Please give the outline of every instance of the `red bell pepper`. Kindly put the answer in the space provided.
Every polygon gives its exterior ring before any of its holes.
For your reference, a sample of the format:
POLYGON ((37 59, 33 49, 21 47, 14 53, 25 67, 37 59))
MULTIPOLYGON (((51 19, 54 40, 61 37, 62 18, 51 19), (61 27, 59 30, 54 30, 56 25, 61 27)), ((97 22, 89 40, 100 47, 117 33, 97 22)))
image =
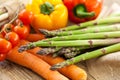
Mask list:
POLYGON ((101 0, 63 0, 64 3, 68 9, 69 17, 69 19, 73 22, 78 23, 87 21, 92 20, 98 18, 96 17, 100 14, 102 7, 103 1, 101 0))

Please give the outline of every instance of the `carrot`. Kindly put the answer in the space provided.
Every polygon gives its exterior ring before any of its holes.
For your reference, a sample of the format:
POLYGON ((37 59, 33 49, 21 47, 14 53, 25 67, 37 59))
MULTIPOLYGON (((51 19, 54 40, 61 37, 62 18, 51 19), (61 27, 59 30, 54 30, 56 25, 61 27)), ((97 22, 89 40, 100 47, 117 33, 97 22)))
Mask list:
MULTIPOLYGON (((87 75, 85 71, 79 67, 75 65, 72 65, 64 67, 60 69, 59 68, 59 72, 60 72, 64 75, 73 80, 86 80, 87 79, 87 75)), ((36 54, 36 52, 40 50, 40 48, 39 47, 35 48, 27 51, 33 54, 47 62, 51 65, 53 65, 60 62, 63 62, 65 60, 63 58, 59 57, 54 58, 50 55, 46 55, 44 56, 36 54)), ((27 41, 23 41, 23 44, 29 43, 27 41)))
MULTIPOLYGON (((82 69, 78 67, 75 65, 69 65, 71 66, 67 66, 57 70, 59 71, 59 72, 63 74, 69 78, 73 80, 86 80, 87 76, 86 72, 82 69)), ((35 53, 39 50, 40 50, 40 48, 37 48, 27 51, 30 52, 34 54, 42 59, 47 62, 51 65, 57 64, 57 63, 65 61, 64 60, 64 59, 60 57, 53 58, 51 55, 42 56, 35 53)))
POLYGON ((29 34, 26 40, 27 40, 31 42, 32 42, 40 40, 45 39, 45 36, 43 34, 37 33, 31 34, 33 33, 29 34))
POLYGON ((21 65, 26 67, 32 70, 40 75, 47 80, 70 80, 64 76, 57 71, 54 71, 50 70, 50 68, 51 66, 47 63, 41 59, 34 55, 26 51, 25 51, 22 53, 20 53, 17 51, 19 47, 17 46, 14 48, 8 53, 7 58, 9 60, 21 65))

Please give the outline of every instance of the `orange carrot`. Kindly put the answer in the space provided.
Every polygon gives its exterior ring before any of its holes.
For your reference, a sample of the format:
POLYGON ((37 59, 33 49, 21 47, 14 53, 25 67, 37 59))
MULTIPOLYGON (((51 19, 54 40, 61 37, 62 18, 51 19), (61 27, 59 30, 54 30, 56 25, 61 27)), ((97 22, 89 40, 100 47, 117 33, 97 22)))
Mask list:
MULTIPOLYGON (((75 65, 72 65, 64 67, 60 69, 59 68, 59 72, 60 72, 64 75, 73 80, 86 80, 87 79, 87 75, 85 71, 79 67, 75 65)), ((59 57, 54 58, 50 55, 46 55, 44 56, 36 54, 36 52, 40 50, 40 48, 39 47, 35 48, 27 51, 37 56, 47 62, 51 65, 53 65, 60 62, 63 62, 65 60, 63 58, 59 57)), ((21 42, 24 44, 29 43, 26 41, 21 42)))
MULTIPOLYGON (((80 68, 75 65, 69 65, 71 66, 67 66, 62 68, 58 70, 60 72, 69 78, 73 80, 86 80, 87 79, 87 75, 85 71, 84 70, 80 68)), ((42 59, 47 62, 51 65, 57 64, 57 63, 65 61, 64 60, 64 59, 60 57, 53 58, 51 55, 47 55, 43 56, 36 54, 37 51, 41 49, 39 48, 34 48, 34 49, 27 51, 34 54, 42 59)))
POLYGON ((22 53, 20 53, 17 51, 19 47, 17 46, 14 48, 8 53, 7 58, 9 60, 21 65, 26 67, 32 70, 40 75, 47 80, 70 80, 64 76, 57 71, 54 71, 50 70, 50 68, 51 66, 47 63, 41 59, 34 55, 26 51, 25 51, 22 53))
POLYGON ((37 33, 33 33, 35 34, 29 34, 26 40, 30 41, 31 42, 37 41, 40 40, 45 39, 45 36, 43 34, 37 33))

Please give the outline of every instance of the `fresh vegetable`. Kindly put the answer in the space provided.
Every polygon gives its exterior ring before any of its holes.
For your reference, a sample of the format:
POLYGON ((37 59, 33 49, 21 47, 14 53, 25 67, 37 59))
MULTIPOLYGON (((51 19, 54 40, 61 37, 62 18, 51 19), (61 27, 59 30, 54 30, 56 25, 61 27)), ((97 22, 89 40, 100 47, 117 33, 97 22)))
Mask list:
POLYGON ((73 22, 78 23, 83 22, 94 19, 100 14, 102 8, 103 2, 102 0, 63 0, 64 4, 67 6, 69 15, 69 19, 73 22))
POLYGON ((34 18, 32 22, 32 25, 36 32, 37 30, 37 33, 39 29, 42 29, 53 30, 65 27, 67 24, 68 18, 68 14, 67 9, 64 5, 62 1, 63 0, 55 0, 57 1, 49 0, 45 1, 45 0, 44 1, 40 0, 29 0, 31 1, 27 4, 26 9, 29 11, 33 12, 34 16, 34 18))
POLYGON ((12 44, 8 41, 2 38, 0 38, 0 54, 4 54, 3 53, 5 54, 9 52, 12 48, 12 44))
MULTIPOLYGON (((69 80, 69 79, 62 75, 58 72, 56 71, 52 71, 48 68, 52 67, 47 63, 41 59, 34 55, 30 53, 26 52, 26 51, 21 54, 17 51, 19 47, 20 46, 17 46, 13 48, 7 55, 7 59, 11 61, 26 67, 34 71, 40 75, 47 80, 69 80)), ((22 44, 21 41, 20 43, 22 44)))
POLYGON ((57 70, 55 69, 61 68, 65 66, 66 66, 77 63, 81 61, 87 60, 93 58, 94 58, 107 54, 118 51, 120 51, 120 43, 119 43, 117 44, 116 44, 106 47, 93 51, 82 54, 75 57, 67 60, 63 62, 56 64, 51 67, 52 70, 57 70))
POLYGON ((8 55, 4 53, 0 53, 0 61, 4 61, 6 59, 6 55, 8 55))
POLYGON ((30 41, 31 42, 32 42, 40 40, 45 39, 45 36, 43 34, 37 33, 31 33, 27 36, 26 40, 30 41))
POLYGON ((30 32, 30 27, 28 25, 24 25, 22 23, 18 24, 17 26, 15 26, 13 31, 17 33, 19 35, 20 39, 26 39, 30 32))
POLYGON ((5 35, 5 39, 11 42, 13 47, 17 45, 19 43, 20 39, 17 33, 14 32, 10 32, 5 35))
MULTIPOLYGON (((75 65, 69 65, 71 66, 67 66, 63 68, 59 69, 58 70, 58 71, 67 77, 73 80, 78 80, 78 79, 82 80, 86 80, 87 79, 87 75, 85 71, 81 68, 75 65)), ((47 55, 43 56, 36 54, 41 48, 40 47, 36 47, 36 48, 28 50, 26 51, 28 52, 35 55, 36 56, 42 59, 51 65, 53 65, 57 63, 65 61, 62 57, 57 57, 53 58, 51 55, 47 55)), ((22 43, 21 45, 24 45, 28 43, 29 43, 29 42, 25 40, 21 40, 21 44, 22 43)))
POLYGON ((23 24, 27 25, 31 24, 34 17, 34 14, 32 12, 25 9, 21 10, 23 11, 20 11, 18 18, 23 22, 23 24))
MULTIPOLYGON (((69 65, 71 66, 67 66, 60 69, 58 69, 58 71, 72 80, 86 80, 87 79, 87 75, 85 71, 81 68, 75 65, 69 65)), ((29 52, 44 60, 51 65, 52 65, 65 61, 62 57, 57 57, 53 58, 51 55, 47 55, 43 56, 36 54, 40 49, 41 48, 37 47, 35 48, 27 51, 29 52)))
POLYGON ((87 28, 81 29, 79 30, 67 31, 58 32, 54 31, 56 32, 52 31, 54 32, 45 30, 43 31, 42 29, 43 35, 44 33, 46 37, 50 37, 59 36, 67 36, 72 35, 70 36, 75 35, 79 35, 87 33, 92 33, 92 34, 104 32, 109 32, 120 31, 120 25, 118 24, 114 25, 104 25, 98 26, 87 28))
MULTIPOLYGON (((119 23, 120 21, 120 17, 116 16, 118 17, 113 17, 105 18, 97 20, 88 21, 88 22, 81 23, 78 25, 72 25, 65 28, 62 28, 57 30, 51 31, 55 33, 55 32, 58 33, 56 32, 60 33, 59 32, 61 33, 65 31, 69 31, 73 30, 71 31, 76 30, 88 27, 93 27, 99 25, 105 24, 105 25, 119 23)), ((42 34, 47 33, 46 30, 41 29, 40 32, 44 33, 42 34)), ((106 28, 105 27, 105 29, 106 29, 106 28)), ((54 35, 54 34, 53 33, 53 35, 54 35)))
MULTIPOLYGON (((117 38, 118 37, 119 39, 120 35, 120 31, 113 31, 114 32, 106 32, 92 33, 80 34, 72 35, 62 36, 58 36, 51 38, 49 38, 42 41, 60 41, 73 40, 78 40, 91 39, 100 39, 113 38, 117 38), (86 38, 86 36, 87 36, 87 37, 86 38)), ((110 28, 109 27, 113 28, 115 29, 114 30, 116 29, 115 28, 115 27, 113 27, 109 26, 107 29, 105 30, 110 30, 110 28)), ((99 32, 101 29, 101 27, 97 29, 100 29, 99 32)), ((120 29, 118 28, 117 28, 118 30, 120 29)), ((104 29, 105 29, 105 28, 104 27, 104 29)), ((85 29, 85 31, 86 31, 86 30, 85 29)))
POLYGON ((120 38, 116 38, 114 39, 100 39, 86 40, 80 40, 66 41, 50 41, 46 42, 40 41, 34 42, 28 43, 30 44, 23 45, 19 48, 19 52, 23 52, 23 51, 31 49, 37 47, 41 47, 39 46, 44 47, 55 47, 60 46, 61 47, 65 47, 72 46, 70 47, 74 46, 72 47, 77 46, 91 46, 89 47, 98 46, 104 46, 111 45, 117 43, 119 43, 120 42, 120 38))

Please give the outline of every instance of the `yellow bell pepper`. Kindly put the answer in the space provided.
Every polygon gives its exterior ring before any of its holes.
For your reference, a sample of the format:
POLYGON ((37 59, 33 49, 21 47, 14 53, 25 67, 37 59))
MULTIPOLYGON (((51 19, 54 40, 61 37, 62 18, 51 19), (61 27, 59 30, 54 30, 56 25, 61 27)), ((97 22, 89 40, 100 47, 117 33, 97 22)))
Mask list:
POLYGON ((34 18, 32 22, 32 24, 33 28, 37 31, 40 29, 54 30, 57 29, 62 28, 66 26, 68 21, 68 13, 67 9, 63 3, 62 0, 30 0, 26 7, 26 9, 33 12, 34 14, 34 18))

